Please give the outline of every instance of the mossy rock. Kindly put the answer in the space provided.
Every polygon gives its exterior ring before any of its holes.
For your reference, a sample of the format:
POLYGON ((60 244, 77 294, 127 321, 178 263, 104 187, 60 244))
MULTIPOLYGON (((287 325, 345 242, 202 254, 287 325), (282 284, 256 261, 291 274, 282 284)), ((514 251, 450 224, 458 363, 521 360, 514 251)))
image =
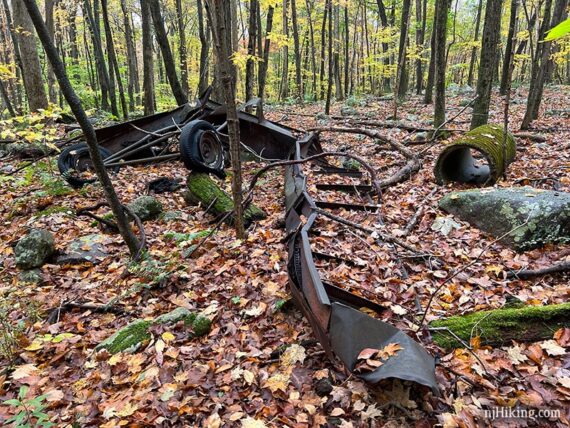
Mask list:
POLYGON ((95 349, 97 351, 105 349, 111 354, 115 354, 119 352, 134 352, 146 341, 151 340, 150 328, 154 325, 172 325, 184 320, 184 325, 192 327, 193 337, 198 337, 207 334, 211 328, 211 322, 207 317, 198 314, 192 313, 186 308, 179 307, 152 320, 137 320, 127 325, 99 344, 95 349))
POLYGON ((451 182, 457 182, 490 185, 494 184, 504 173, 504 168, 514 161, 516 154, 516 141, 512 134, 507 131, 506 140, 506 148, 502 148, 505 137, 505 133, 502 125, 488 124, 476 128, 468 132, 457 140, 444 148, 439 156, 434 169, 434 175, 439 185, 451 182), (479 164, 473 156, 472 151, 480 153, 488 164, 479 164))
POLYGON ((14 249, 15 258, 17 267, 26 270, 36 268, 42 266, 55 251, 55 243, 53 235, 49 231, 41 229, 31 229, 26 235, 19 240, 14 249))
POLYGON ((524 251, 540 247, 548 243, 563 244, 570 243, 570 193, 540 190, 529 187, 520 188, 480 189, 449 193, 440 201, 439 206, 447 212, 453 214, 495 237, 502 237, 501 242, 519 251, 524 251))
POLYGON ((161 202, 156 198, 152 196, 141 196, 136 199, 127 206, 143 221, 155 219, 162 213, 163 209, 161 202))
MULTIPOLYGON (((187 181, 188 195, 184 198, 191 201, 198 201, 204 208, 209 207, 209 211, 216 216, 222 215, 234 209, 234 203, 230 196, 225 192, 210 178, 208 174, 193 172, 188 175, 187 181)), ((266 215, 264 211, 251 203, 244 215, 244 219, 246 227, 255 221, 265 219, 266 215)))
POLYGON ((472 336, 479 336, 483 345, 496 345, 509 344, 511 340, 522 341, 533 341, 550 339, 556 330, 566 327, 570 327, 570 303, 556 305, 540 306, 526 306, 522 308, 509 308, 477 312, 466 315, 452 317, 431 322, 429 326, 440 330, 432 330, 432 338, 437 345, 445 349, 462 347, 464 346, 458 339, 448 332, 450 331, 468 345, 472 336), (441 330, 443 327, 449 331, 441 330))

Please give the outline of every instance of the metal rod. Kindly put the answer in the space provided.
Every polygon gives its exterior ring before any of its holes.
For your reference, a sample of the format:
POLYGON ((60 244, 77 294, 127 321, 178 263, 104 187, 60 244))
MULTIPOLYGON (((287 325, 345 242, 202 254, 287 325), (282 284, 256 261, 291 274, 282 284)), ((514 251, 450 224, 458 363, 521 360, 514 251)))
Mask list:
POLYGON ((172 154, 171 154, 140 159, 112 163, 108 164, 104 164, 107 168, 119 166, 125 166, 135 164, 163 161, 164 160, 171 160, 181 157, 177 152, 172 154))

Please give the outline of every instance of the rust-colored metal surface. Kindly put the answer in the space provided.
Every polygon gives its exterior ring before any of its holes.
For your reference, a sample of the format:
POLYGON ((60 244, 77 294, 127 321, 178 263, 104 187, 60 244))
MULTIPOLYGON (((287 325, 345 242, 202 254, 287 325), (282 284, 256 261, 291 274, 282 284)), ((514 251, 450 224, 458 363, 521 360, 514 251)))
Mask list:
MULTIPOLYGON (((357 376, 371 383, 376 383, 383 379, 394 378, 413 381, 437 391, 434 359, 416 342, 396 327, 366 314, 363 310, 381 315, 386 309, 380 305, 345 289, 322 280, 315 261, 337 259, 348 265, 342 257, 328 254, 322 251, 312 251, 311 238, 320 233, 316 225, 320 208, 376 211, 381 206, 373 204, 316 201, 308 192, 307 177, 302 170, 309 169, 314 176, 327 179, 326 183, 316 183, 316 189, 370 195, 373 191, 370 185, 362 183, 354 185, 333 182, 336 176, 363 177, 362 172, 335 168, 320 161, 319 165, 298 164, 287 166, 285 174, 286 211, 286 226, 288 239, 289 259, 288 267, 290 288, 295 301, 311 324, 315 334, 329 357, 336 356, 341 359, 347 369, 357 376), (365 348, 381 349, 392 343, 398 343, 402 349, 376 369, 365 373, 354 373, 358 355, 365 348)), ((321 150, 317 136, 309 135, 297 142, 292 159, 301 159, 321 150)))

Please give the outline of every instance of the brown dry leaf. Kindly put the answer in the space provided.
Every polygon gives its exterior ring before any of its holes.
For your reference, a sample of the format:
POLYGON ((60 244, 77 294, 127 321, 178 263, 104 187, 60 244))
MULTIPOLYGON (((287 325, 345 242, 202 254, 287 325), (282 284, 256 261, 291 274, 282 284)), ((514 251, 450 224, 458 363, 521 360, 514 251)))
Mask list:
POLYGON ((558 345, 558 343, 554 340, 549 340, 544 342, 539 346, 546 351, 548 355, 553 356, 559 356, 564 355, 566 354, 566 350, 562 347, 558 345))
POLYGON ((277 373, 267 379, 263 386, 264 387, 269 389, 274 393, 280 390, 286 392, 289 381, 289 375, 281 373, 277 373))

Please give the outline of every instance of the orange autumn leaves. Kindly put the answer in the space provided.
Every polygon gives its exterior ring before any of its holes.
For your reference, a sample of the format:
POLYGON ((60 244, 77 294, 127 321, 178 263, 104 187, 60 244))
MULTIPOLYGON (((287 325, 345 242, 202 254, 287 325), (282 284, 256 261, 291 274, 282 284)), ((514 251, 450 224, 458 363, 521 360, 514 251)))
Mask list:
POLYGON ((357 358, 357 362, 354 369, 354 372, 359 373, 364 373, 373 371, 382 365, 390 358, 394 356, 403 349, 398 343, 390 343, 381 349, 371 348, 364 348, 359 354, 357 358))

